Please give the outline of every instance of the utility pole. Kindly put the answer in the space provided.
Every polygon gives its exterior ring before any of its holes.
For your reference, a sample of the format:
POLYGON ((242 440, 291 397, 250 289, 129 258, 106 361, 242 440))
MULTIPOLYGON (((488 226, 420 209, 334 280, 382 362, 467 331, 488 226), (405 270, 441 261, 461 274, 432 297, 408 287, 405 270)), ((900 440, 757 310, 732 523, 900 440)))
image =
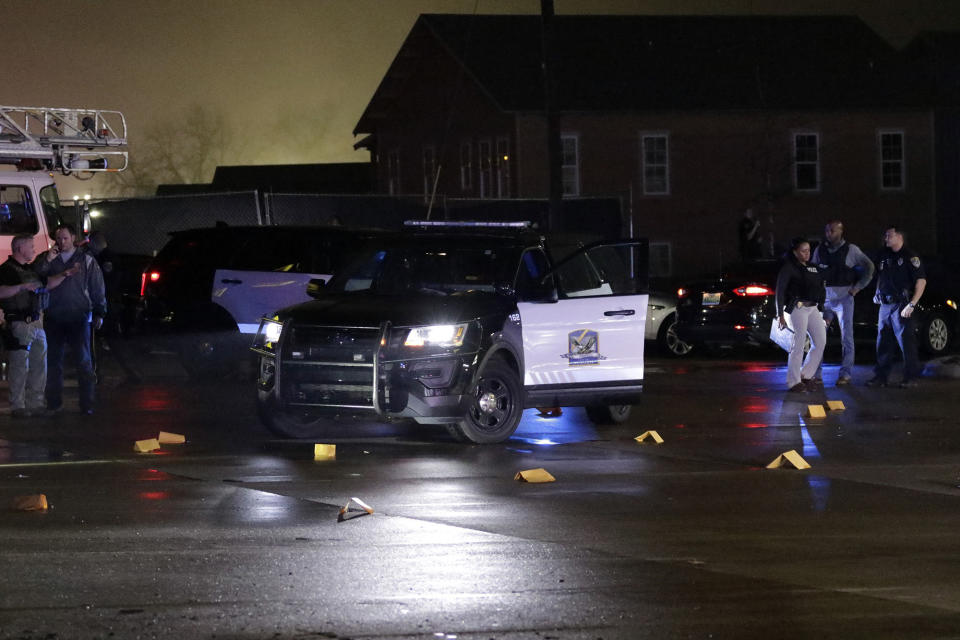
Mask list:
POLYGON ((547 129, 547 152, 549 184, 549 197, 547 230, 555 230, 559 228, 561 217, 562 195, 561 143, 558 116, 556 110, 556 84, 554 80, 555 64, 554 11, 553 0, 541 0, 541 20, 542 70, 544 93, 544 107, 547 129))

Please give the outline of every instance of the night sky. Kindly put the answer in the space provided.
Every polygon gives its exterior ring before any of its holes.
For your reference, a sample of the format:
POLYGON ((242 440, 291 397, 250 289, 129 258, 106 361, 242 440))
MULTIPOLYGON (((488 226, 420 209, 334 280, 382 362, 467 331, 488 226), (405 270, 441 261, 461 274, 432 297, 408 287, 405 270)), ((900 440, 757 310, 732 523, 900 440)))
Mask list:
MULTIPOLYGON (((191 113, 202 112, 208 119, 222 123, 225 140, 218 142, 217 161, 223 164, 246 164, 367 161, 368 153, 353 151, 353 128, 419 13, 492 13, 540 13, 540 0, 105 0, 3 0, 4 70, 2 105, 117 108, 127 115, 134 164, 138 157, 137 144, 144 145, 169 131, 172 139, 191 113)), ((960 29, 960 3, 953 0, 618 0, 555 0, 555 13, 856 14, 898 47, 923 29, 960 29)), ((106 194, 112 190, 106 175, 81 188, 63 187, 66 198, 81 189, 106 194)))

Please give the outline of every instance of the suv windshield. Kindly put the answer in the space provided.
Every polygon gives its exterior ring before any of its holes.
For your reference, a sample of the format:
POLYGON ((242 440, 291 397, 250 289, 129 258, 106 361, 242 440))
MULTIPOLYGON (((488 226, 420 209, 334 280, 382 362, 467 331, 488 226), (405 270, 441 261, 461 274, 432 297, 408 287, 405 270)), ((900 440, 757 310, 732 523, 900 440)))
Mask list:
POLYGON ((384 295, 397 295, 420 292, 441 295, 472 291, 495 292, 498 285, 512 285, 516 272, 520 251, 512 247, 486 248, 479 245, 468 246, 435 244, 429 247, 415 246, 372 247, 358 253, 330 284, 330 290, 343 292, 362 291, 384 295))

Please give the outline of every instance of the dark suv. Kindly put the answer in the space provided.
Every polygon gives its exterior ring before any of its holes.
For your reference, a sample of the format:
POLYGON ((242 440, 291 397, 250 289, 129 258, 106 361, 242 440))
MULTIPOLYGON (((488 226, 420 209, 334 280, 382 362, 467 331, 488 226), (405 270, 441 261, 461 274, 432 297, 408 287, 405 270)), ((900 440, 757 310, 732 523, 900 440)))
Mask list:
POLYGON ((277 309, 309 299, 306 290, 311 281, 330 279, 347 245, 357 241, 364 233, 340 227, 220 226, 172 232, 171 238, 143 272, 138 325, 142 333, 161 340, 180 354, 183 365, 191 375, 198 377, 223 373, 246 353, 261 317, 272 314, 277 309))
POLYGON ((481 443, 501 442, 515 431, 525 406, 587 406, 590 417, 599 422, 625 420, 643 388, 644 327, 647 305, 647 243, 641 239, 593 243, 557 261, 547 238, 521 227, 453 224, 424 226, 372 238, 357 250, 313 301, 281 310, 263 322, 253 345, 259 357, 258 404, 261 417, 272 431, 291 437, 317 436, 336 415, 364 415, 382 419, 409 418, 423 424, 444 425, 456 438, 481 443))

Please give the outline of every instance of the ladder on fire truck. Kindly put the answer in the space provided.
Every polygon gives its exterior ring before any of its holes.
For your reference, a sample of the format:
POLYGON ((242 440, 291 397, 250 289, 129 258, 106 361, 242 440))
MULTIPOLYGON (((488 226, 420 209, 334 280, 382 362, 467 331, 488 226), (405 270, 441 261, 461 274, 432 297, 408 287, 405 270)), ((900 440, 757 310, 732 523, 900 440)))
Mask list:
POLYGON ((0 164, 15 164, 22 169, 37 169, 58 170, 67 175, 73 172, 116 172, 126 170, 128 162, 126 122, 122 112, 93 109, 0 106, 0 164))

